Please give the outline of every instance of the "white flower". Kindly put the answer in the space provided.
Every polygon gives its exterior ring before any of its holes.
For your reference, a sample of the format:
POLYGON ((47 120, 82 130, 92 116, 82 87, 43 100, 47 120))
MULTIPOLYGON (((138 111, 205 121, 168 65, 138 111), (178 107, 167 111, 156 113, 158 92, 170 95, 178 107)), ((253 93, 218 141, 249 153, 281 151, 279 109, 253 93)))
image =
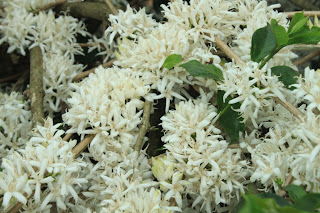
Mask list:
POLYGON ((113 40, 116 34, 120 34, 121 37, 125 37, 133 39, 138 39, 136 38, 143 37, 147 34, 154 28, 158 25, 156 21, 152 19, 150 15, 147 15, 144 8, 138 11, 135 10, 131 8, 129 4, 127 4, 127 6, 126 11, 119 10, 119 13, 116 15, 111 15, 109 16, 109 20, 111 24, 106 31, 106 35, 108 35, 110 44, 113 40))
POLYGON ((215 107, 207 104, 208 100, 204 97, 203 100, 190 100, 187 102, 181 102, 176 106, 176 110, 169 111, 167 115, 161 118, 163 128, 165 131, 165 135, 162 139, 166 144, 164 145, 167 150, 167 165, 174 164, 175 184, 179 184, 185 188, 182 188, 161 180, 160 184, 164 186, 159 189, 165 191, 169 190, 166 195, 167 198, 174 196, 179 206, 182 205, 182 196, 189 195, 194 195, 192 207, 196 208, 199 204, 201 209, 211 212, 213 208, 215 210, 220 203, 229 204, 234 202, 233 196, 240 197, 240 192, 244 192, 244 186, 248 172, 248 162, 240 159, 240 150, 228 150, 228 145, 221 135, 221 131, 214 126, 217 116, 215 107))
POLYGON ((10 95, 0 93, 0 146, 0 156, 1 158, 18 150, 24 147, 27 142, 31 136, 30 132, 32 127, 31 117, 31 113, 29 109, 29 101, 25 101, 23 95, 15 92, 11 92, 10 95))

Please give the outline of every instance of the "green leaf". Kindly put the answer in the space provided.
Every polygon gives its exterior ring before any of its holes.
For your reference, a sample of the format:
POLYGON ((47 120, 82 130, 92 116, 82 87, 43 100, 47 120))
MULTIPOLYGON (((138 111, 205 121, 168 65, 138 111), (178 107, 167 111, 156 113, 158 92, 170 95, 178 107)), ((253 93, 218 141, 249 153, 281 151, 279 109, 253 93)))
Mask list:
POLYGON ((307 16, 300 20, 292 27, 290 32, 287 33, 290 35, 296 33, 303 29, 303 28, 306 24, 306 23, 309 18, 309 16, 307 16))
POLYGON ((232 143, 237 143, 239 140, 239 132, 241 132, 244 130, 245 126, 243 122, 243 118, 241 118, 239 113, 234 111, 232 108, 236 109, 240 108, 240 103, 233 104, 231 105, 227 103, 232 99, 230 96, 227 97, 226 102, 223 102, 223 96, 225 93, 224 91, 218 90, 217 96, 217 100, 218 110, 220 113, 218 121, 220 125, 227 133, 230 138, 232 143))
POLYGON ((257 30, 253 33, 252 39, 251 56, 251 60, 255 62, 260 62, 263 58, 272 53, 275 49, 277 45, 276 38, 272 30, 271 31, 271 27, 269 24, 265 27, 257 30))
POLYGON ((292 38, 294 38, 296 36, 312 32, 309 27, 305 25, 305 26, 302 27, 301 30, 295 33, 289 35, 289 39, 292 38))
POLYGON ((319 32, 320 30, 320 28, 316 26, 314 26, 311 28, 311 32, 319 32))
POLYGON ((172 54, 168 56, 164 62, 162 66, 163 67, 168 68, 166 69, 171 69, 176 65, 181 62, 182 62, 182 56, 178 54, 172 54))
POLYGON ((296 201, 294 205, 293 206, 298 209, 306 211, 314 211, 318 208, 320 207, 320 195, 319 193, 315 194, 311 193, 312 194, 307 194, 296 201))
POLYGON ((278 76, 279 80, 284 84, 286 88, 293 90, 295 88, 289 88, 289 86, 296 83, 297 82, 297 78, 295 77, 299 76, 299 73, 291 69, 290 67, 286 66, 274 66, 276 67, 272 67, 271 70, 272 74, 278 76))
POLYGON ((289 197, 294 201, 296 201, 307 194, 304 189, 300 186, 294 185, 289 185, 284 187, 285 190, 288 191, 289 197))
POLYGON ((200 62, 196 60, 192 60, 188 62, 180 65, 181 67, 185 68, 187 72, 189 72, 192 76, 199 77, 209 78, 219 81, 223 80, 223 75, 221 70, 217 67, 211 64, 202 65, 200 62))
POLYGON ((299 25, 301 28, 305 25, 303 23, 302 27, 301 24, 302 24, 304 19, 305 19, 303 11, 302 13, 297 13, 293 16, 289 25, 288 32, 289 35, 293 33, 293 28, 295 27, 294 31, 295 29, 296 33, 298 29, 299 31, 299 25))
MULTIPOLYGON (((291 203, 284 198, 272 193, 261 193, 257 194, 250 194, 256 196, 260 198, 270 198, 274 199, 279 206, 291 206, 291 203)), ((238 203, 232 212, 233 213, 239 213, 243 206, 245 205, 246 201, 244 198, 241 198, 240 202, 238 203)))
POLYGON ((271 22, 271 29, 274 34, 275 38, 276 38, 277 48, 279 48, 285 46, 286 46, 287 42, 288 42, 289 38, 286 31, 284 27, 280 25, 278 25, 277 21, 274 19, 272 19, 271 22))
POLYGON ((295 44, 317 44, 320 40, 320 32, 318 31, 309 31, 311 32, 302 33, 302 34, 300 33, 294 36, 289 38, 288 45, 295 44))
POLYGON ((240 213, 289 213, 305 213, 305 211, 303 211, 296 209, 291 206, 279 206, 275 200, 271 198, 261 198, 255 195, 246 195, 244 196, 245 200, 245 205, 241 208, 240 213))

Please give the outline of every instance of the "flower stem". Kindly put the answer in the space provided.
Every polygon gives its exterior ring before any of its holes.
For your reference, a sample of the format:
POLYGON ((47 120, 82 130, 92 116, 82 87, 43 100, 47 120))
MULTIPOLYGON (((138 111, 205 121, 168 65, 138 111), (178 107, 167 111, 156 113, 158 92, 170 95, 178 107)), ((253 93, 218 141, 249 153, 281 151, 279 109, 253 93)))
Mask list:
POLYGON ((149 124, 151 109, 152 102, 146 100, 144 104, 144 108, 143 117, 141 123, 141 125, 139 131, 138 137, 136 143, 134 147, 134 150, 139 152, 141 150, 143 143, 145 135, 147 132, 150 124, 149 124))

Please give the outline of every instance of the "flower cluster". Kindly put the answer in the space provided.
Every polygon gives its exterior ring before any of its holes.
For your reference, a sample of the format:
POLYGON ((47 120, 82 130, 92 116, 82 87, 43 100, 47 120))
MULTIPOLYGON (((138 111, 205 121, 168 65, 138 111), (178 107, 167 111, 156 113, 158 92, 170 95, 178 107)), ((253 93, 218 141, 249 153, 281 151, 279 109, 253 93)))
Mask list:
POLYGON ((178 206, 183 209, 190 203, 186 195, 193 197, 192 207, 202 212, 210 212, 214 209, 219 212, 228 210, 222 205, 226 204, 229 205, 236 201, 240 196, 240 192, 244 192, 244 185, 250 170, 247 161, 241 159, 241 149, 228 149, 228 143, 224 140, 220 130, 214 125, 217 118, 216 108, 208 103, 208 98, 203 95, 202 100, 197 100, 185 102, 181 102, 177 105, 175 110, 170 111, 166 116, 162 117, 162 126, 165 131, 165 135, 162 139, 166 142, 165 147, 168 151, 164 158, 160 158, 154 163, 153 168, 154 174, 162 186, 160 189, 166 192, 165 199, 175 198, 178 206))
MULTIPOLYGON (((293 183, 304 186, 309 192, 319 192, 320 111, 320 72, 307 68, 303 77, 299 77, 296 84, 286 85, 270 69, 276 65, 285 65, 297 69, 290 60, 296 56, 288 47, 281 50, 261 68, 258 63, 251 61, 251 41, 253 33, 272 19, 287 30, 288 24, 286 15, 273 10, 280 5, 267 6, 266 1, 248 0, 192 0, 188 1, 176 0, 162 6, 166 23, 157 22, 143 9, 137 11, 129 6, 125 10, 109 17, 110 24, 101 38, 93 36, 89 43, 89 52, 97 49, 106 61, 116 55, 117 60, 111 68, 97 67, 94 72, 80 82, 72 82, 76 75, 84 70, 84 66, 76 63, 75 56, 84 52, 77 42, 76 35, 88 36, 84 23, 66 14, 57 15, 52 10, 31 13, 53 0, 4 0, 0 30, 1 34, 0 44, 6 42, 9 46, 8 53, 16 51, 25 56, 27 50, 39 46, 42 51, 44 73, 43 78, 45 94, 44 105, 47 114, 61 111, 61 101, 71 106, 62 115, 63 123, 55 124, 49 117, 43 125, 31 131, 31 114, 27 101, 18 93, 0 94, 0 156, 2 160, 0 176, 0 194, 3 198, 1 211, 18 202, 23 204, 22 209, 26 212, 49 212, 55 204, 58 211, 75 212, 230 212, 249 183, 255 183, 262 190, 279 192, 286 179, 293 178, 293 183), (142 115, 156 112, 155 104, 158 99, 166 99, 165 114, 161 117, 163 133, 162 140, 165 153, 149 161, 145 145, 142 150, 137 150, 136 142, 141 139, 140 131, 146 122, 142 115), (215 80, 192 76, 180 65, 195 59, 205 67, 210 64, 221 70, 221 80, 215 80), (236 115, 246 128, 238 134, 241 142, 238 147, 230 144, 231 138, 222 121, 228 108, 236 115), (84 139, 88 134, 92 140, 79 159, 74 155, 77 140, 63 141, 62 136, 67 133, 74 134, 73 138, 84 139), (228 61, 217 50, 217 38, 228 44, 241 60, 228 61), (182 61, 172 67, 163 64, 171 54, 181 54, 182 61), (283 106, 289 101, 302 116, 292 114, 283 106), (151 113, 143 108, 145 100, 152 102, 151 113), (62 125, 68 125, 68 131, 61 130, 62 125), (221 99, 227 107, 220 109, 221 99)), ((142 144, 152 139, 142 135, 142 144)))
POLYGON ((2 35, 0 43, 6 42, 10 45, 8 53, 18 50, 22 55, 26 54, 25 49, 31 49, 37 46, 41 48, 43 56, 44 80, 43 88, 46 94, 44 98, 45 105, 45 109, 50 115, 61 110, 60 101, 66 102, 67 98, 72 90, 69 84, 77 74, 83 71, 84 66, 75 64, 74 55, 83 54, 82 49, 76 40, 76 35, 80 34, 84 36, 90 35, 86 31, 83 23, 77 19, 70 16, 59 16, 57 19, 53 11, 46 12, 40 11, 38 15, 32 13, 33 10, 54 1, 50 0, 44 1, 6 0, 4 3, 5 16, 1 21, 0 27, 2 35))
POLYGON ((2 170, 0 174, 0 192, 3 196, 3 207, 6 208, 9 204, 13 205, 18 201, 24 204, 23 208, 27 211, 29 207, 33 211, 41 211, 50 209, 52 206, 49 202, 55 202, 58 208, 66 210, 68 204, 78 200, 79 198, 78 194, 82 184, 88 183, 87 179, 81 177, 82 169, 87 166, 84 161, 80 159, 74 159, 74 155, 71 150, 76 144, 75 140, 68 142, 64 141, 61 137, 64 131, 58 129, 61 124, 53 125, 52 119, 48 118, 43 126, 38 126, 34 136, 26 143, 26 147, 9 155, 2 159, 2 170), (31 194, 35 194, 29 199, 28 199, 31 194))
POLYGON ((9 95, 0 93, 0 151, 0 158, 6 157, 7 155, 12 153, 24 147, 26 143, 29 139, 31 135, 30 133, 32 124, 31 119, 31 113, 28 106, 29 101, 25 101, 23 95, 13 92, 9 95))

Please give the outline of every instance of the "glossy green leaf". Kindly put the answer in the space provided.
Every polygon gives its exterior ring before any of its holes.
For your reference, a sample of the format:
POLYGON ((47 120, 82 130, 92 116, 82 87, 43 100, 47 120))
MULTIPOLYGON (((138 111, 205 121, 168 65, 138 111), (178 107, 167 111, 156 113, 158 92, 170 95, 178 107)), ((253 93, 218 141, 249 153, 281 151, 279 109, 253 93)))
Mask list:
POLYGON ((265 27, 257 30, 253 33, 252 39, 251 56, 251 60, 255 62, 260 62, 263 58, 272 53, 275 49, 277 45, 276 38, 272 30, 271 31, 271 27, 269 24, 265 27))
POLYGON ((178 54, 171 54, 173 55, 169 55, 164 62, 162 66, 163 67, 168 68, 166 69, 171 69, 176 65, 181 62, 182 62, 182 56, 178 54))
POLYGON ((301 13, 297 13, 293 16, 289 25, 288 32, 288 34, 292 34, 292 32, 295 25, 295 30, 297 31, 298 26, 296 26, 300 21, 300 23, 303 23, 303 21, 305 18, 303 12, 301 13))
POLYGON ((320 31, 311 31, 309 32, 300 34, 300 33, 294 36, 289 38, 288 45, 295 44, 317 44, 320 40, 320 31))
MULTIPOLYGON (((270 198, 274 199, 279 206, 291 206, 292 204, 284 198, 272 193, 260 193, 258 194, 253 194, 256 196, 260 198, 270 198)), ((238 203, 232 212, 233 213, 239 213, 241 209, 242 209, 245 204, 246 200, 243 198, 242 197, 239 203, 238 203)))
POLYGON ((289 39, 289 38, 286 31, 284 27, 280 25, 278 25, 277 21, 274 19, 272 19, 271 22, 271 29, 274 34, 275 38, 276 38, 277 48, 278 48, 282 47, 286 45, 289 39))
POLYGON ((294 201, 296 201, 301 198, 307 194, 304 189, 300 186, 294 185, 287 185, 289 186, 285 186, 284 188, 288 193, 290 198, 294 201))
POLYGON ((303 29, 304 26, 306 26, 306 23, 309 18, 309 16, 307 17, 305 17, 299 20, 291 29, 291 31, 288 31, 289 36, 290 35, 298 32, 303 29))
POLYGON ((240 108, 240 103, 233 104, 231 105, 227 103, 231 100, 231 96, 227 97, 226 101, 224 103, 223 100, 223 96, 226 92, 219 90, 217 94, 217 100, 218 110, 220 113, 218 121, 220 126, 224 129, 230 138, 232 143, 237 143, 239 140, 239 132, 241 132, 244 130, 245 126, 243 122, 243 118, 241 118, 239 113, 234 111, 233 108, 236 109, 240 108))
POLYGON ((296 203, 293 206, 298 209, 306 211, 314 211, 318 208, 320 207, 320 194, 316 194, 310 193, 312 194, 307 194, 294 202, 296 203))
POLYGON ((312 32, 309 27, 305 25, 305 27, 304 25, 300 31, 289 35, 289 39, 292 38, 294 38, 296 36, 312 32))
POLYGON ((192 76, 199 77, 209 78, 219 81, 223 80, 223 75, 221 70, 217 67, 211 64, 206 64, 204 65, 199 62, 200 61, 194 60, 192 60, 188 62, 180 65, 181 67, 185 68, 187 72, 189 72, 192 76))
POLYGON ((274 75, 278 76, 279 80, 284 84, 286 88, 293 90, 295 88, 289 86, 296 83, 297 82, 297 78, 295 77, 299 76, 299 73, 295 71, 291 68, 287 66, 276 66, 272 68, 271 67, 271 71, 274 75))
POLYGON ((245 205, 241 208, 240 213, 271 213, 269 212, 276 213, 305 213, 307 212, 296 209, 291 206, 279 206, 275 200, 271 198, 261 198, 255 195, 246 195, 244 196, 245 200, 245 205))

